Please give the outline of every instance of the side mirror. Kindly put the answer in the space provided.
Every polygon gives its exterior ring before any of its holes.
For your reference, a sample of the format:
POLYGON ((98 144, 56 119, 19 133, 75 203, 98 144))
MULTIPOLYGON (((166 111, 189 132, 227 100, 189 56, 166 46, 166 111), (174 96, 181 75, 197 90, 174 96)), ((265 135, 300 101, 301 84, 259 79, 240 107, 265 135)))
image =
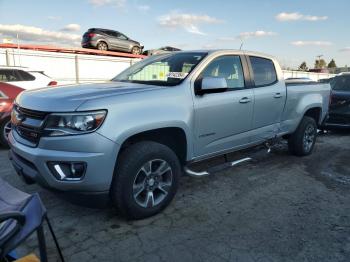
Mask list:
POLYGON ((221 92, 226 91, 228 87, 227 82, 225 78, 211 77, 204 77, 202 80, 201 87, 200 89, 201 93, 210 93, 221 92))

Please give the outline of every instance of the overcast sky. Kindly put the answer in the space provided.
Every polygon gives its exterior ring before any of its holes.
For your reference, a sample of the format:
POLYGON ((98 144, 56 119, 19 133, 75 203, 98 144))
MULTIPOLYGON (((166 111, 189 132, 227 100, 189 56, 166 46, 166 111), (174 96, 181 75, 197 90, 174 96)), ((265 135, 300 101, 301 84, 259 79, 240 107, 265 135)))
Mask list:
POLYGON ((223 1, 215 0, 178 0, 174 1, 156 0, 81 0, 59 1, 33 0, 29 1, 21 0, 0 0, 0 41, 4 38, 15 38, 18 33, 21 43, 28 43, 62 45, 75 47, 80 46, 81 35, 90 27, 99 27, 119 30, 131 38, 139 41, 148 49, 169 45, 186 49, 230 48, 238 49, 243 41, 243 49, 264 52, 277 56, 283 66, 296 67, 304 60, 312 68, 316 55, 323 55, 327 62, 334 57, 338 66, 350 65, 350 47, 349 20, 350 0, 344 0, 247 0, 243 1, 227 0, 223 1))

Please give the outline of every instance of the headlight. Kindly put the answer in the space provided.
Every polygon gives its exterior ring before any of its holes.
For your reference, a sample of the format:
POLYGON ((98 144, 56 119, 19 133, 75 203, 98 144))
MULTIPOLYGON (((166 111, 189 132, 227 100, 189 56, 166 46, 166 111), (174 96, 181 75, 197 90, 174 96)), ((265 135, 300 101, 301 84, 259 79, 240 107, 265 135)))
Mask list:
POLYGON ((104 120, 106 115, 106 111, 103 110, 99 111, 88 112, 66 113, 54 113, 49 115, 45 127, 44 132, 46 136, 54 136, 73 135, 89 133, 94 131, 100 127, 104 120))

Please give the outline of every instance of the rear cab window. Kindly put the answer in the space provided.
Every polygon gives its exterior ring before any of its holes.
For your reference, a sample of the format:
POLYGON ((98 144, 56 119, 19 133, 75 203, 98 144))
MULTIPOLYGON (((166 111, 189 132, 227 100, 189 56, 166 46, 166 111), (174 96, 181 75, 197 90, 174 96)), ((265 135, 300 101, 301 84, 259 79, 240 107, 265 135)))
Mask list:
POLYGON ((255 87, 262 87, 272 85, 276 83, 277 81, 277 75, 274 63, 272 60, 265 58, 253 56, 249 56, 249 59, 251 64, 253 76, 254 84, 255 82, 255 87))

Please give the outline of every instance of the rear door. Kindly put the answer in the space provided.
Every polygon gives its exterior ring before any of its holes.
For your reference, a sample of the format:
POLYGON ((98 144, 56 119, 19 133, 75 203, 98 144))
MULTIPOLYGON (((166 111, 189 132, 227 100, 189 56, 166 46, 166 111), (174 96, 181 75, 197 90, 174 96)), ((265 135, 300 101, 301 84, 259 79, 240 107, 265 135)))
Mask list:
POLYGON ((46 86, 42 84, 36 82, 36 77, 25 71, 21 70, 15 70, 15 72, 18 77, 19 82, 15 81, 11 82, 11 84, 21 87, 27 90, 28 89, 33 89, 41 87, 42 87, 46 86))
POLYGON ((280 123, 285 103, 286 95, 286 87, 283 81, 279 81, 274 62, 268 58, 253 56, 249 56, 247 57, 254 86, 253 90, 255 99, 254 106, 254 110, 252 128, 253 128, 252 135, 252 143, 260 142, 273 137, 278 133, 280 123))
POLYGON ((221 152, 241 146, 249 143, 250 139, 247 134, 251 127, 252 122, 254 98, 252 89, 247 86, 246 82, 246 74, 244 74, 243 67, 247 68, 244 56, 232 55, 224 55, 213 59, 205 68, 196 79, 195 84, 199 83, 203 77, 216 77, 225 78, 229 88, 224 92, 199 95, 194 95, 195 125, 195 138, 194 149, 196 157, 208 155, 221 152))

